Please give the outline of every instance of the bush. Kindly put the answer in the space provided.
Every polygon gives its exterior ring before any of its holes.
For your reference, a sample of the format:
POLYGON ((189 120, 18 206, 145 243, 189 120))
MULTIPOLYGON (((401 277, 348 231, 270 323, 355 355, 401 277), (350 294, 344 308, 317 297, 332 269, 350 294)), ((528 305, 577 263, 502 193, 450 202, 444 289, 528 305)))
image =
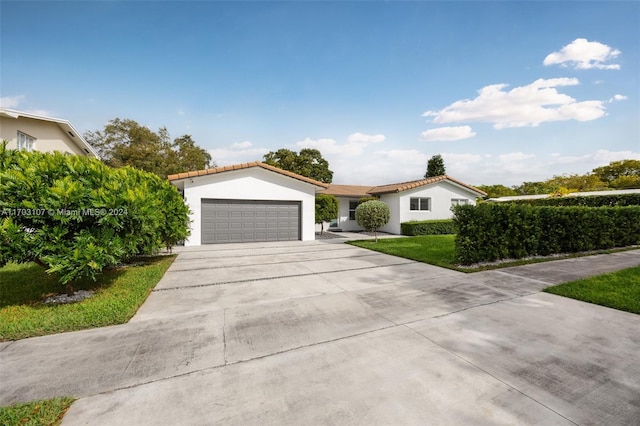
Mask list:
POLYGON ((33 261, 47 267, 47 273, 56 273, 63 284, 87 278, 95 280, 105 267, 113 266, 135 255, 152 253, 163 247, 170 247, 188 235, 188 210, 176 188, 156 175, 128 167, 117 169, 110 168, 98 160, 84 157, 45 153, 8 150, 5 144, 0 146, 0 267, 11 261, 18 263, 33 261))
POLYGON ((453 220, 449 219, 443 220, 413 221, 401 223, 401 234, 409 236, 426 235, 432 235, 455 234, 455 228, 453 220))
POLYGON ((509 203, 526 204, 537 206, 571 206, 600 207, 607 206, 611 207, 618 206, 640 206, 640 194, 633 193, 633 194, 602 195, 596 196, 575 196, 553 197, 529 200, 515 200, 509 203))
POLYGON ((455 243, 457 260, 462 264, 471 264, 483 261, 492 261, 508 258, 520 258, 537 255, 548 255, 556 253, 569 253, 634 245, 640 244, 640 206, 610 207, 554 207, 544 206, 538 207, 527 204, 507 204, 483 203, 476 206, 456 206, 454 220, 457 230, 455 243))
POLYGON ((390 218, 390 213, 388 205, 382 201, 372 200, 361 204, 356 208, 355 212, 356 222, 363 228, 368 231, 374 231, 376 241, 377 243, 377 230, 388 223, 390 218))
POLYGON ((361 197, 358 201, 358 205, 362 204, 369 201, 378 201, 379 199, 378 197, 372 196, 363 196, 365 197, 361 197))
POLYGON ((338 214, 338 201, 336 197, 332 195, 328 194, 320 194, 316 195, 315 202, 315 224, 321 224, 321 234, 324 229, 324 222, 328 222, 332 220, 337 218, 338 214))

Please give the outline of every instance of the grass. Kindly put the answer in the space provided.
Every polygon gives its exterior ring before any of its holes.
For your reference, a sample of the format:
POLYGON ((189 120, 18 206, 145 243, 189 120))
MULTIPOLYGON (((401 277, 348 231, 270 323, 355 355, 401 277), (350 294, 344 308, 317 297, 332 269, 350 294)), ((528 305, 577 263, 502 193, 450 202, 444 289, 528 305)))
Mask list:
POLYGON ((30 426, 43 425, 51 426, 60 425, 63 416, 69 408, 74 400, 73 398, 66 397, 62 398, 57 398, 20 404, 16 404, 6 407, 0 407, 0 425, 26 425, 30 426))
POLYGON ((467 273, 544 262, 568 258, 627 250, 632 248, 605 250, 586 253, 576 253, 559 256, 532 258, 484 264, 480 266, 465 267, 457 263, 455 257, 455 235, 425 235, 400 238, 379 239, 377 243, 372 240, 359 240, 346 242, 359 247, 434 265, 467 273))
POLYGON ((64 292, 64 287, 58 283, 54 277, 46 274, 44 268, 34 263, 20 264, 11 263, 0 269, 0 341, 12 340, 58 333, 125 323, 133 316, 173 261, 176 256, 156 256, 142 259, 142 265, 116 269, 107 271, 94 282, 74 284, 74 290, 95 290, 95 295, 78 303, 58 305, 47 305, 42 302, 48 296, 64 292))
POLYGON ((570 282, 547 288, 543 291, 550 293, 575 299, 633 313, 640 314, 640 266, 616 272, 570 282))

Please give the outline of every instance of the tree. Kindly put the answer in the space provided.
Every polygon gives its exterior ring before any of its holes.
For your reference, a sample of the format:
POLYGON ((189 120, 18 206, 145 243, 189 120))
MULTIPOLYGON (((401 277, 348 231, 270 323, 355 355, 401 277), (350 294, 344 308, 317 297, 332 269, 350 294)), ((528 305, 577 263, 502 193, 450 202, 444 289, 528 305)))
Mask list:
POLYGON ((163 247, 170 247, 189 234, 188 208, 176 188, 167 181, 153 174, 129 167, 114 169, 93 158, 60 154, 9 150, 4 143, 0 148, 0 267, 9 262, 23 263, 33 261, 48 268, 47 272, 57 274, 60 282, 66 285, 68 293, 73 293, 72 283, 82 279, 94 279, 107 267, 114 266, 127 259, 140 254, 151 254, 163 247))
POLYGON ((607 183, 610 187, 618 189, 627 188, 636 188, 640 187, 640 160, 635 160, 629 159, 627 160, 615 161, 606 166, 604 166, 593 169, 593 173, 599 177, 603 182, 607 183))
POLYGON ((377 243, 377 230, 388 223, 390 218, 390 211, 388 205, 381 201, 372 200, 361 204, 355 210, 356 223, 367 231, 374 232, 375 240, 377 243))
POLYGON ((306 148, 301 150, 299 154, 294 151, 285 148, 270 152, 264 155, 264 162, 275 167, 295 173, 325 183, 332 183, 333 172, 329 169, 329 163, 322 156, 319 150, 306 148))
POLYGON ((446 173, 444 162, 441 155, 439 154, 431 157, 428 161, 427 166, 427 170, 425 174, 425 178, 441 176, 445 175, 446 173))
POLYGON ((164 178, 169 174, 186 171, 205 169, 213 165, 210 154, 205 150, 197 146, 189 134, 175 139, 172 143, 168 131, 164 126, 155 132, 131 119, 123 119, 115 118, 108 123, 103 130, 85 132, 84 137, 91 145, 95 147, 105 164, 115 167, 131 166, 157 175, 164 178))
POLYGON ((513 189, 500 184, 496 185, 482 185, 475 187, 487 193, 487 198, 494 198, 508 196, 515 196, 519 194, 513 189))
POLYGON ((338 217, 338 201, 336 197, 332 195, 328 194, 320 194, 316 196, 315 205, 315 224, 321 224, 321 235, 324 229, 324 222, 328 222, 338 217))

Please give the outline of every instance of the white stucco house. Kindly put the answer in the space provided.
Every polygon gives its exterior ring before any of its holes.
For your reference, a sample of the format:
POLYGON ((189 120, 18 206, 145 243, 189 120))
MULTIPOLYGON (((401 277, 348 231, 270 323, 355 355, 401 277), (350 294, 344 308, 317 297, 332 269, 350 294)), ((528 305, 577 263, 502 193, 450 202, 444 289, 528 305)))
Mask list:
POLYGON ((401 234, 401 223, 411 221, 447 219, 452 217, 451 205, 466 204, 475 205, 477 199, 486 196, 484 192, 447 175, 407 182, 378 186, 330 185, 319 193, 335 195, 339 203, 338 219, 330 224, 329 229, 338 229, 344 231, 358 231, 362 229, 355 220, 355 210, 361 197, 370 196, 375 196, 388 205, 390 210, 390 222, 380 231, 396 234, 401 234))
POLYGON ((0 138, 9 141, 7 148, 31 151, 52 152, 56 151, 67 154, 98 158, 97 152, 84 139, 68 120, 49 117, 0 107, 0 138))
POLYGON ((191 212, 191 235, 185 242, 185 246, 198 246, 204 244, 270 241, 315 240, 315 196, 317 191, 328 188, 327 184, 259 162, 253 162, 177 174, 168 176, 169 181, 181 191, 191 212))

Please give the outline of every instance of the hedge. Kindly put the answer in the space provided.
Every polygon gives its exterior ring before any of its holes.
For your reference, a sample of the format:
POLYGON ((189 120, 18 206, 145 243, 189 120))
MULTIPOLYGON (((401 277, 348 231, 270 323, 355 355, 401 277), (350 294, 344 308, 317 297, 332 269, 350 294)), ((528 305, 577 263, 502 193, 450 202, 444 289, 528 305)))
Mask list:
POLYGON ((608 207, 566 207, 534 206, 527 204, 507 204, 483 203, 476 206, 456 206, 454 219, 457 229, 455 244, 457 261, 463 265, 509 258, 517 259, 537 255, 548 255, 556 253, 568 253, 628 246, 640 244, 640 206, 608 207))
POLYGON ((553 197, 529 200, 514 200, 513 203, 522 204, 526 204, 538 206, 571 206, 600 207, 607 206, 611 207, 616 206, 640 206, 640 193, 635 193, 631 194, 606 195, 592 196, 575 196, 553 197))
POLYGON ((409 236, 424 235, 456 234, 455 230, 454 221, 450 219, 446 219, 444 220, 414 221, 405 222, 401 223, 401 234, 409 236))

